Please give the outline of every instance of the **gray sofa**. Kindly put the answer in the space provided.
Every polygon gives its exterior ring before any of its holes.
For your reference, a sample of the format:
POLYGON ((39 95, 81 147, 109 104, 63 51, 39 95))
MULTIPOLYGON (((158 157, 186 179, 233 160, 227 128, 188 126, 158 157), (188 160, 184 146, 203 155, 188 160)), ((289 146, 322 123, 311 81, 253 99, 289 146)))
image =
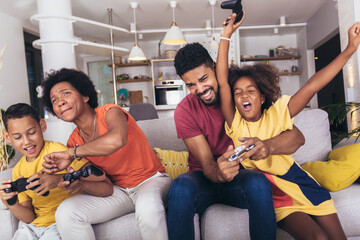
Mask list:
MULTIPOLYGON (((216 204, 209 207, 200 217, 197 214, 194 219, 196 234, 196 239, 200 239, 200 231, 202 239, 208 240, 223 239, 229 240, 234 239, 249 239, 248 215, 248 211, 220 204, 216 204)), ((309 161, 326 160, 331 148, 329 126, 326 112, 318 109, 302 111, 295 119, 295 124, 304 134, 306 142, 294 155, 295 160, 301 164, 309 161)), ((340 191, 331 193, 338 211, 339 217, 347 237, 352 240, 360 240, 360 221, 358 220, 360 215, 360 184, 354 183, 349 187, 340 191)), ((156 119, 152 120, 139 121, 138 123, 146 135, 152 147, 156 147, 180 151, 187 149, 182 140, 177 139, 175 127, 173 119, 156 119)), ((96 238, 100 240, 111 239, 126 239, 130 240, 141 239, 134 213, 100 224, 93 225, 96 234, 96 238)), ((7 208, 0 202, 0 239, 5 240, 10 239, 17 228, 18 222, 7 208)), ((292 239, 288 234, 280 229, 278 229, 277 239, 292 239)), ((10 178, 11 174, 11 169, 0 173, 0 179, 10 178)), ((339 146, 350 144, 352 142, 343 142, 339 146)))

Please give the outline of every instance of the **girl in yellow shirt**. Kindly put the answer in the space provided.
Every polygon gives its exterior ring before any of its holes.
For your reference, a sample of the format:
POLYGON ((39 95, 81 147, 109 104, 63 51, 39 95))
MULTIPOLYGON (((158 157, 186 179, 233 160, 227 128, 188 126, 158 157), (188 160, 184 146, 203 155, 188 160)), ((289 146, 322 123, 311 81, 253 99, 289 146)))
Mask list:
MULTIPOLYGON (((293 96, 284 96, 279 99, 280 93, 279 78, 276 69, 266 64, 259 64, 242 68, 233 67, 228 71, 228 59, 229 39, 234 31, 240 26, 241 22, 234 24, 235 14, 230 17, 230 23, 222 29, 216 68, 217 78, 219 82, 219 88, 221 108, 224 115, 226 132, 233 140, 235 147, 241 145, 243 140, 249 140, 243 145, 248 148, 253 142, 252 137, 265 140, 293 127, 293 117, 297 115, 317 92, 332 80, 358 48, 360 41, 360 23, 356 23, 348 30, 349 42, 347 48, 334 60, 327 66, 317 73, 293 96)), ((278 226, 290 233, 296 239, 313 239, 320 236, 326 239, 346 239, 329 192, 318 184, 311 175, 302 169, 294 160, 291 155, 276 155, 258 154, 256 146, 245 155, 252 157, 236 160, 233 164, 241 164, 244 168, 264 173, 272 185, 274 205, 278 226)))

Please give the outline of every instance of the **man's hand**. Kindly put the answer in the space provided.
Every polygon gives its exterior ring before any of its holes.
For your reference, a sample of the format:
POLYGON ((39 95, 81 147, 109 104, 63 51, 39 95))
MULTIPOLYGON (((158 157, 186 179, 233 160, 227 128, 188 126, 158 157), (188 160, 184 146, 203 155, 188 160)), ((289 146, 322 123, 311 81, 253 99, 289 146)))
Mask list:
POLYGON ((240 167, 238 158, 237 160, 230 162, 226 160, 231 156, 231 155, 235 153, 233 146, 229 146, 226 152, 217 159, 218 168, 220 172, 219 181, 222 182, 228 182, 233 180, 233 179, 239 172, 240 167))
POLYGON ((37 173, 28 178, 27 182, 33 182, 25 187, 28 189, 30 189, 34 187, 38 186, 37 188, 33 190, 37 195, 42 195, 48 191, 54 188, 56 188, 58 184, 61 180, 63 175, 55 174, 46 174, 45 175, 43 171, 41 171, 37 173))
POLYGON ((44 168, 42 171, 49 174, 63 170, 69 166, 72 162, 73 158, 70 153, 72 150, 72 148, 66 151, 60 152, 55 152, 48 154, 44 157, 44 163, 42 164, 44 168))
POLYGON ((270 148, 269 143, 268 145, 266 141, 263 141, 256 137, 254 138, 249 138, 241 137, 240 136, 239 141, 244 142, 246 141, 246 143, 244 143, 244 147, 246 148, 253 144, 254 146, 254 148, 253 148, 244 154, 239 158, 239 161, 242 161, 248 158, 250 158, 252 160, 259 160, 264 159, 268 157, 270 153, 270 148))

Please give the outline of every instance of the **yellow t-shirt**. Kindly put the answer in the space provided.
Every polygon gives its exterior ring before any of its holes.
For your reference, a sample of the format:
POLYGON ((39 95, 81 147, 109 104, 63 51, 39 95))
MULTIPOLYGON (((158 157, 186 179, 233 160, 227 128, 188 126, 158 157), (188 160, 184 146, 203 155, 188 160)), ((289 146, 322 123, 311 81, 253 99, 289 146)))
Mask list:
MULTIPOLYGON (((37 196, 34 191, 30 190, 25 191, 18 194, 18 198, 20 203, 26 201, 32 201, 32 203, 36 217, 31 224, 38 226, 48 226, 55 223, 55 213, 58 206, 62 201, 68 198, 73 195, 68 194, 64 189, 56 188, 50 190, 49 196, 37 196)), ((42 150, 34 161, 30 162, 26 161, 26 156, 23 156, 14 168, 12 173, 13 177, 13 182, 21 176, 27 178, 34 174, 38 172, 43 168, 42 164, 44 161, 44 156, 50 153, 55 152, 64 151, 68 148, 60 143, 48 141, 44 141, 44 145, 42 150)), ((74 161, 70 166, 76 170, 78 170, 88 161, 84 159, 80 161, 74 161)), ((59 175, 67 172, 63 171, 58 173, 59 175)))
MULTIPOLYGON (((291 155, 271 155, 264 159, 257 161, 246 159, 240 163, 247 169, 263 172, 270 182, 273 192, 273 197, 274 205, 277 221, 279 221, 293 212, 299 211, 314 215, 325 215, 337 212, 329 193, 326 189, 320 186, 312 176, 301 168, 294 160, 291 155)), ((290 118, 290 114, 288 110, 288 103, 291 96, 283 96, 278 100, 268 109, 264 111, 260 119, 256 122, 247 122, 240 114, 237 109, 234 117, 231 128, 225 123, 225 129, 228 136, 234 141, 235 148, 243 143, 238 140, 239 137, 257 137, 263 141, 278 135, 282 132, 293 128, 293 119, 290 118)))

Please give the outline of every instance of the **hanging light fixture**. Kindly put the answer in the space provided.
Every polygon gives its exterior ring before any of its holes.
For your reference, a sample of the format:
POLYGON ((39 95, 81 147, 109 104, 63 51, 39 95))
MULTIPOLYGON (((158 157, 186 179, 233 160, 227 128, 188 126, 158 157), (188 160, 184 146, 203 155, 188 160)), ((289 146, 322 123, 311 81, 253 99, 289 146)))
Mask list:
POLYGON ((143 52, 139 46, 137 41, 136 24, 136 16, 135 9, 137 8, 138 4, 137 2, 130 2, 131 7, 133 8, 134 20, 134 28, 135 42, 133 47, 130 52, 128 59, 128 60, 135 61, 142 61, 146 60, 145 54, 143 52))
POLYGON ((185 40, 183 35, 180 29, 177 25, 175 21, 175 10, 177 3, 177 1, 170 1, 170 5, 172 9, 173 13, 173 20, 169 30, 167 32, 164 38, 163 43, 169 45, 182 45, 187 43, 185 40))
POLYGON ((215 35, 214 30, 215 30, 214 25, 214 6, 216 2, 216 0, 209 0, 209 2, 212 8, 212 40, 210 44, 210 48, 218 48, 218 44, 215 39, 215 35))

